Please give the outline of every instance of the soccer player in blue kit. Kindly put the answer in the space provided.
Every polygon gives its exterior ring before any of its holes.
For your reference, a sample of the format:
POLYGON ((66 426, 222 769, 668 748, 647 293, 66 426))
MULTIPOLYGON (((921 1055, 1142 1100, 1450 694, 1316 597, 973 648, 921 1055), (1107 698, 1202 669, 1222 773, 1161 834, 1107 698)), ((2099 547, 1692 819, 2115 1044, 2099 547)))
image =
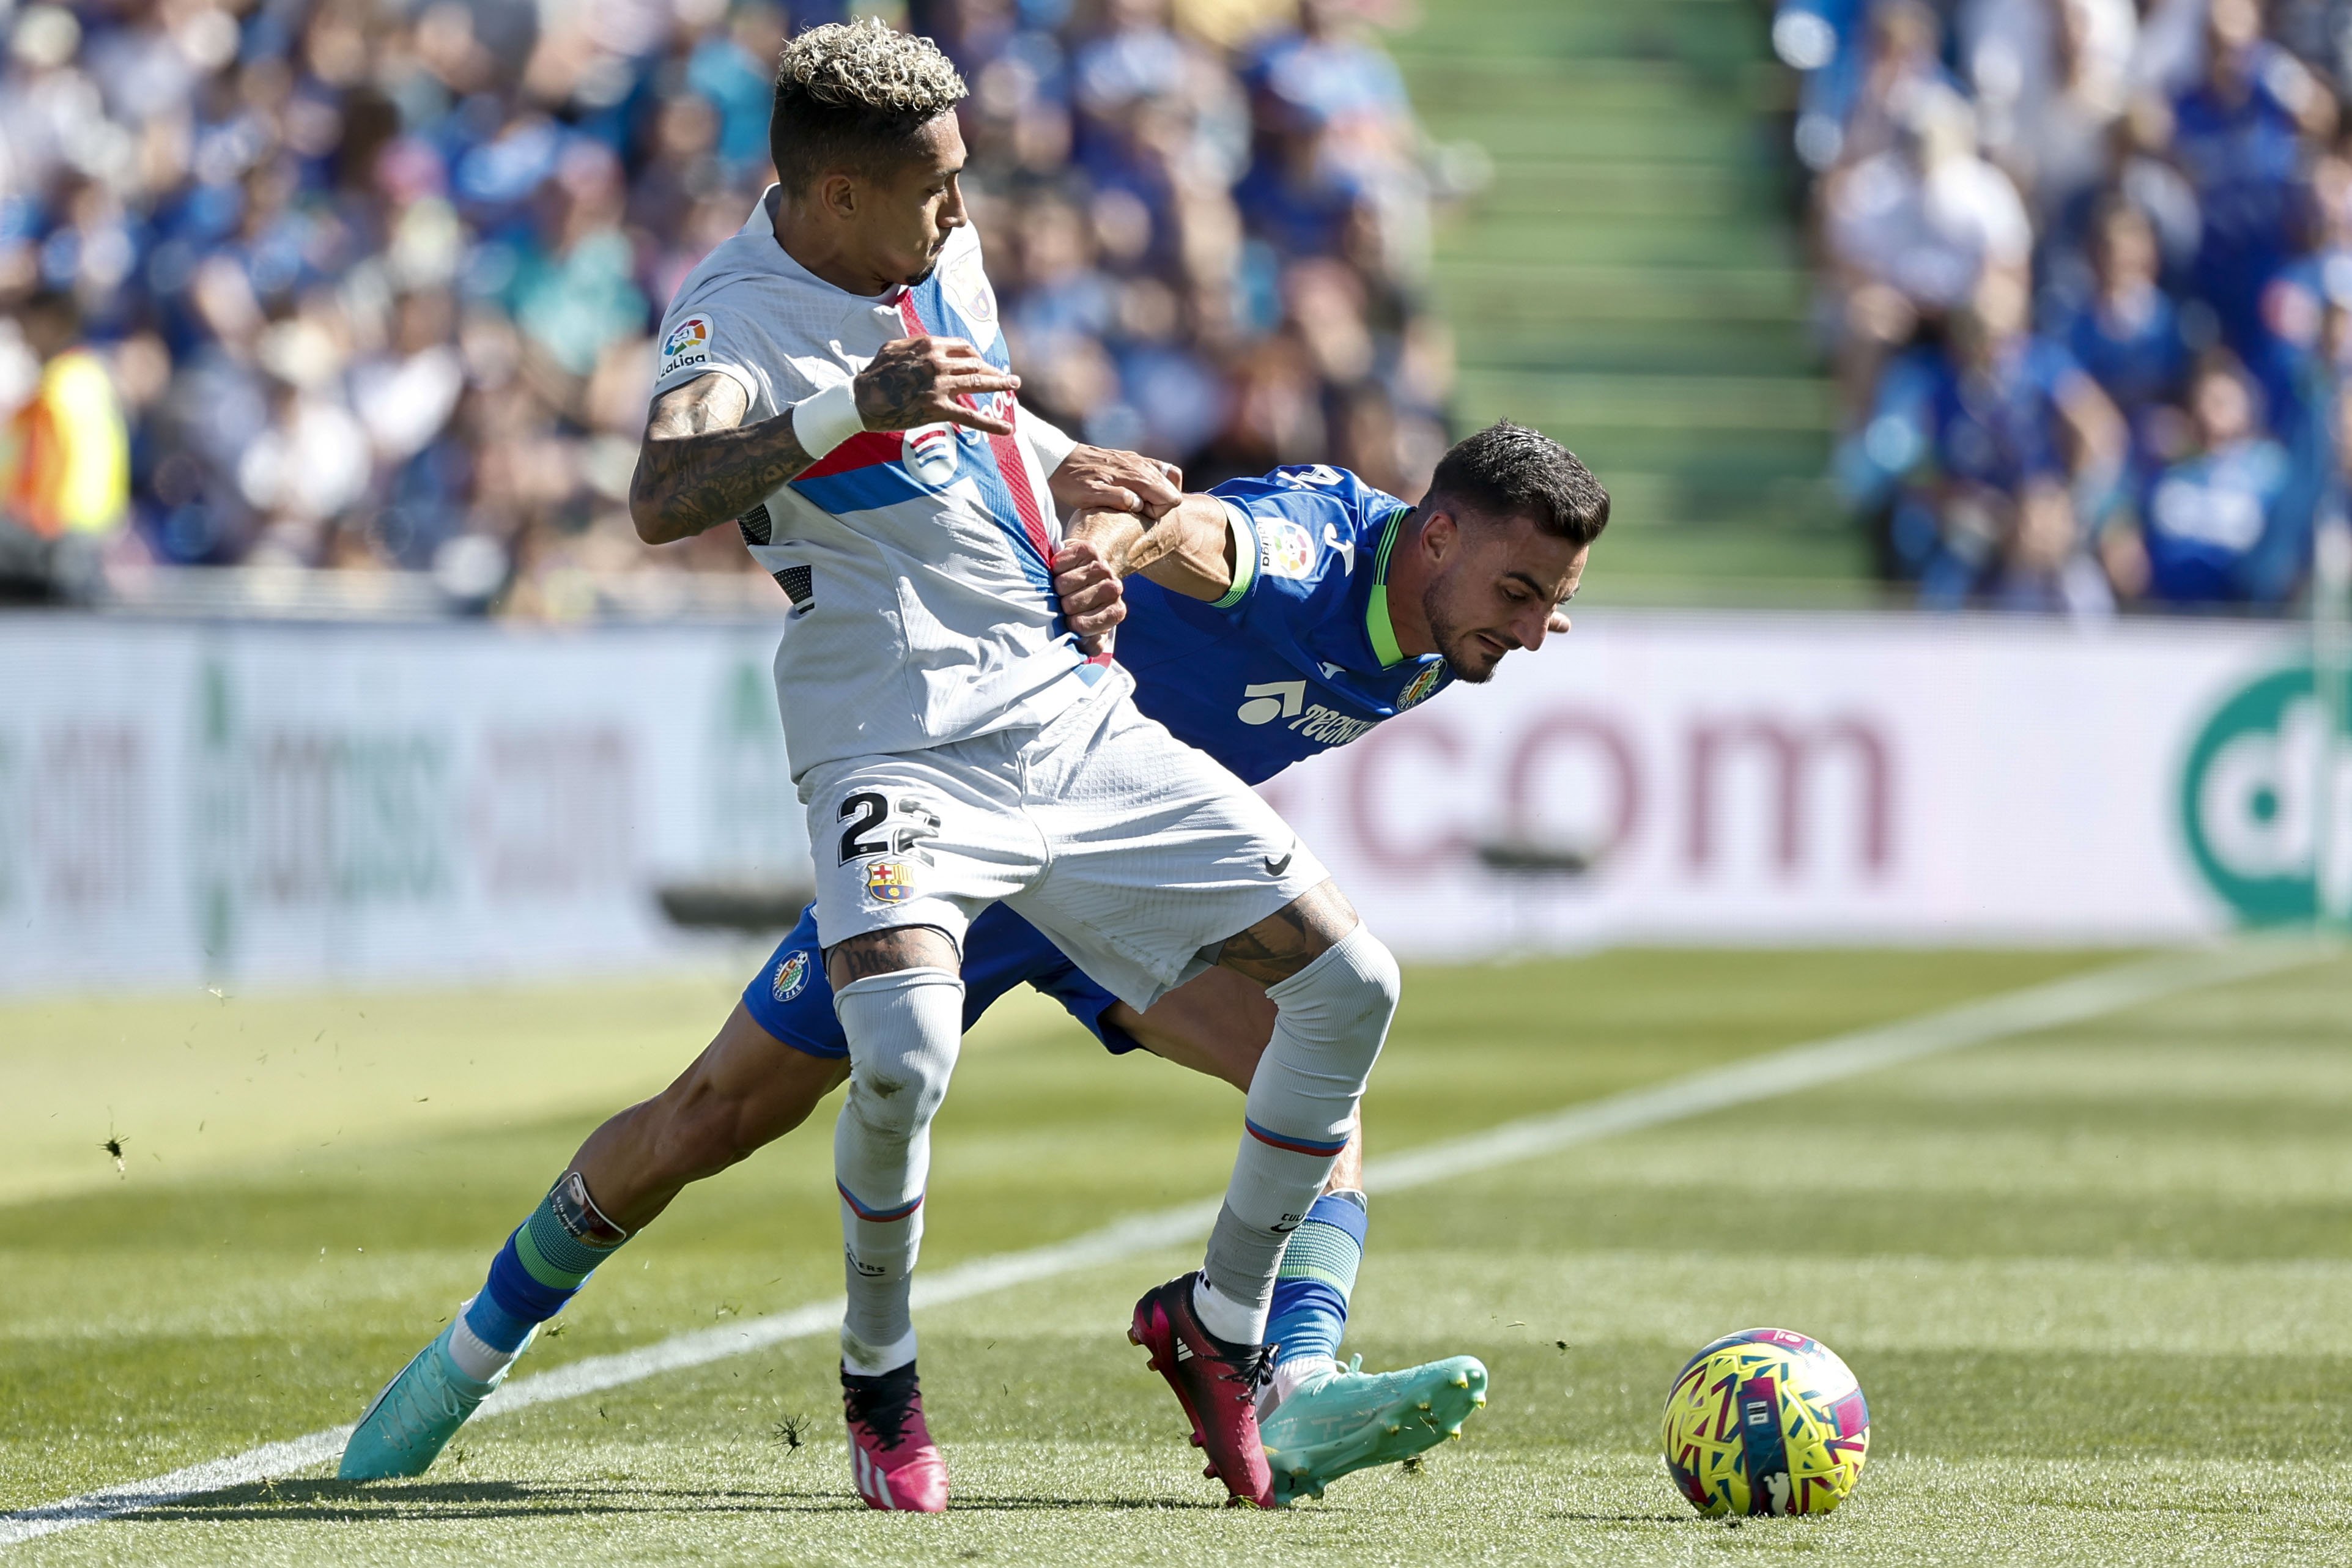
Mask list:
MULTIPOLYGON (((1534 647, 1569 625, 1562 610, 1610 514, 1607 492, 1574 455, 1545 436, 1506 421, 1472 436, 1448 451, 1417 507, 1325 465, 1289 467, 1186 497, 1159 518, 1091 510, 1073 518, 1054 582, 1072 631, 1115 641, 1142 712, 1253 784, 1364 732, 1457 681, 1485 682, 1507 651, 1534 647)), ((848 1074, 848 1046, 835 1010, 813 908, 777 948, 703 1056, 661 1095, 621 1113, 592 1133, 557 1184, 600 1223, 594 1250, 538 1238, 539 1212, 510 1237, 491 1268, 482 1295, 508 1317, 551 1318, 603 1259, 656 1216, 687 1184, 725 1169, 796 1127, 848 1074)), ((1336 1360, 1367 1232, 1359 1127, 1284 1250, 1266 1339, 1273 1361, 1259 1394, 1260 1428, 1278 1501, 1286 1504, 1357 1469, 1411 1458, 1454 1432, 1484 1397, 1486 1370, 1468 1355, 1380 1374, 1336 1360)), ((1016 984, 1050 994, 1114 1054, 1143 1049, 1247 1089, 1276 1011, 1261 988, 1228 969, 1211 969, 1140 1013, 1090 980, 1037 930, 1000 903, 971 922, 962 952, 966 1027, 1016 984)), ((470 1412, 472 1405, 375 1441, 412 1457, 407 1474, 421 1473, 470 1412)))

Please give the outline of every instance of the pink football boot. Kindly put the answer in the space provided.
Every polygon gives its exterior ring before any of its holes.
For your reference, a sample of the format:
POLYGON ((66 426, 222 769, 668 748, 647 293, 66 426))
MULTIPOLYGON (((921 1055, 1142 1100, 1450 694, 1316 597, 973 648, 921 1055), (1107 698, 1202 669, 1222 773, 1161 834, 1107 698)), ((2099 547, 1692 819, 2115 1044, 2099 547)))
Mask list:
POLYGON ((885 1510, 939 1512, 947 1507, 949 1488, 945 1466, 929 1434, 924 1417, 915 1364, 910 1363, 877 1376, 863 1376, 843 1370, 844 1405, 850 1438, 853 1478, 858 1493, 870 1508, 885 1510))
POLYGON ((1216 1338, 1201 1321, 1192 1304, 1197 1273, 1182 1276, 1148 1292, 1137 1304, 1129 1338, 1150 1352, 1150 1366, 1163 1375, 1176 1394, 1192 1426, 1192 1442, 1208 1453, 1207 1477, 1223 1481, 1234 1500, 1265 1508, 1276 1507, 1271 1475, 1255 1421, 1255 1398, 1265 1360, 1264 1347, 1235 1345, 1216 1338))

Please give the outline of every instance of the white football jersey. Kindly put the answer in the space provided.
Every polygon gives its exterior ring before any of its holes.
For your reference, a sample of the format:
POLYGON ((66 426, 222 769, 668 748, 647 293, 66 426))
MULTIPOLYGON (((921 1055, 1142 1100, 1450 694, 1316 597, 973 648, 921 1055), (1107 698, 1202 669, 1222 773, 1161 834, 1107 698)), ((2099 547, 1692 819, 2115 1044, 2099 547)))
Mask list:
MULTIPOLYGON (((1050 563, 1061 532, 1045 479, 1071 445, 1054 426, 1022 415, 1013 395, 998 393, 980 405, 1016 426, 1010 437, 947 424, 854 437, 739 520, 746 544, 791 600, 774 671, 793 777, 840 758, 918 751, 1013 727, 1044 724, 1078 700, 1108 667, 1079 653, 1050 585, 1050 563)), ((1010 364, 975 232, 957 230, 928 280, 877 298, 855 295, 814 277, 774 240, 772 185, 740 232, 714 249, 682 283, 663 321, 656 395, 713 372, 735 378, 750 395, 745 423, 761 421, 861 371, 887 341, 929 334, 966 338, 1000 369, 1010 364)))

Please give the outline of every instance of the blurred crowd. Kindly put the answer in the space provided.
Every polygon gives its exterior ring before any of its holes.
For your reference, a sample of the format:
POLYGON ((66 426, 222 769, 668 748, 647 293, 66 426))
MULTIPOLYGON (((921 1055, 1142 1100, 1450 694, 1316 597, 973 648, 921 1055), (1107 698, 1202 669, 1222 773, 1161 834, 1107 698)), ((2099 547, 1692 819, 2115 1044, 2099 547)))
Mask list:
POLYGON ((1811 236, 1819 259, 1820 321, 1836 363, 1845 427, 1836 463, 1842 488, 1878 528, 1886 569, 1927 602, 2101 612, 2125 602, 2183 607, 2286 605, 2307 587, 2315 530, 2343 518, 2352 456, 2352 4, 2335 0, 1781 0, 1772 26, 1775 51, 1802 76, 1795 149, 1812 173, 1811 236))
MULTIPOLYGON (((156 563, 418 572, 457 604, 558 618, 593 614, 648 574, 755 573, 728 529, 657 552, 638 544, 625 506, 654 365, 650 332, 675 287, 706 250, 736 230, 772 175, 766 142, 774 56, 787 29, 840 18, 841 6, 731 0, 0 0, 0 579, 93 593, 156 563)), ((1433 168, 1393 67, 1347 0, 907 0, 903 23, 945 47, 974 89, 962 112, 973 160, 965 181, 1030 406, 1087 439, 1178 460, 1194 485, 1292 459, 1345 463, 1382 487, 1414 495, 1443 450, 1451 345, 1421 302, 1433 168)))

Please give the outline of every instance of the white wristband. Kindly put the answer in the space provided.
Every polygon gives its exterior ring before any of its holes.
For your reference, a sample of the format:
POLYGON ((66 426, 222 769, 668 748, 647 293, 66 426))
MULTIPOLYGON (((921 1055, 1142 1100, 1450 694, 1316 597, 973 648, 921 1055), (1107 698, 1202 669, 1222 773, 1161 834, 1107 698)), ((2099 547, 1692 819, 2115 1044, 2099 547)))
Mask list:
POLYGON ((795 438, 808 457, 820 459, 853 436, 866 429, 856 405, 854 381, 844 381, 830 385, 792 406, 792 426, 795 438))

